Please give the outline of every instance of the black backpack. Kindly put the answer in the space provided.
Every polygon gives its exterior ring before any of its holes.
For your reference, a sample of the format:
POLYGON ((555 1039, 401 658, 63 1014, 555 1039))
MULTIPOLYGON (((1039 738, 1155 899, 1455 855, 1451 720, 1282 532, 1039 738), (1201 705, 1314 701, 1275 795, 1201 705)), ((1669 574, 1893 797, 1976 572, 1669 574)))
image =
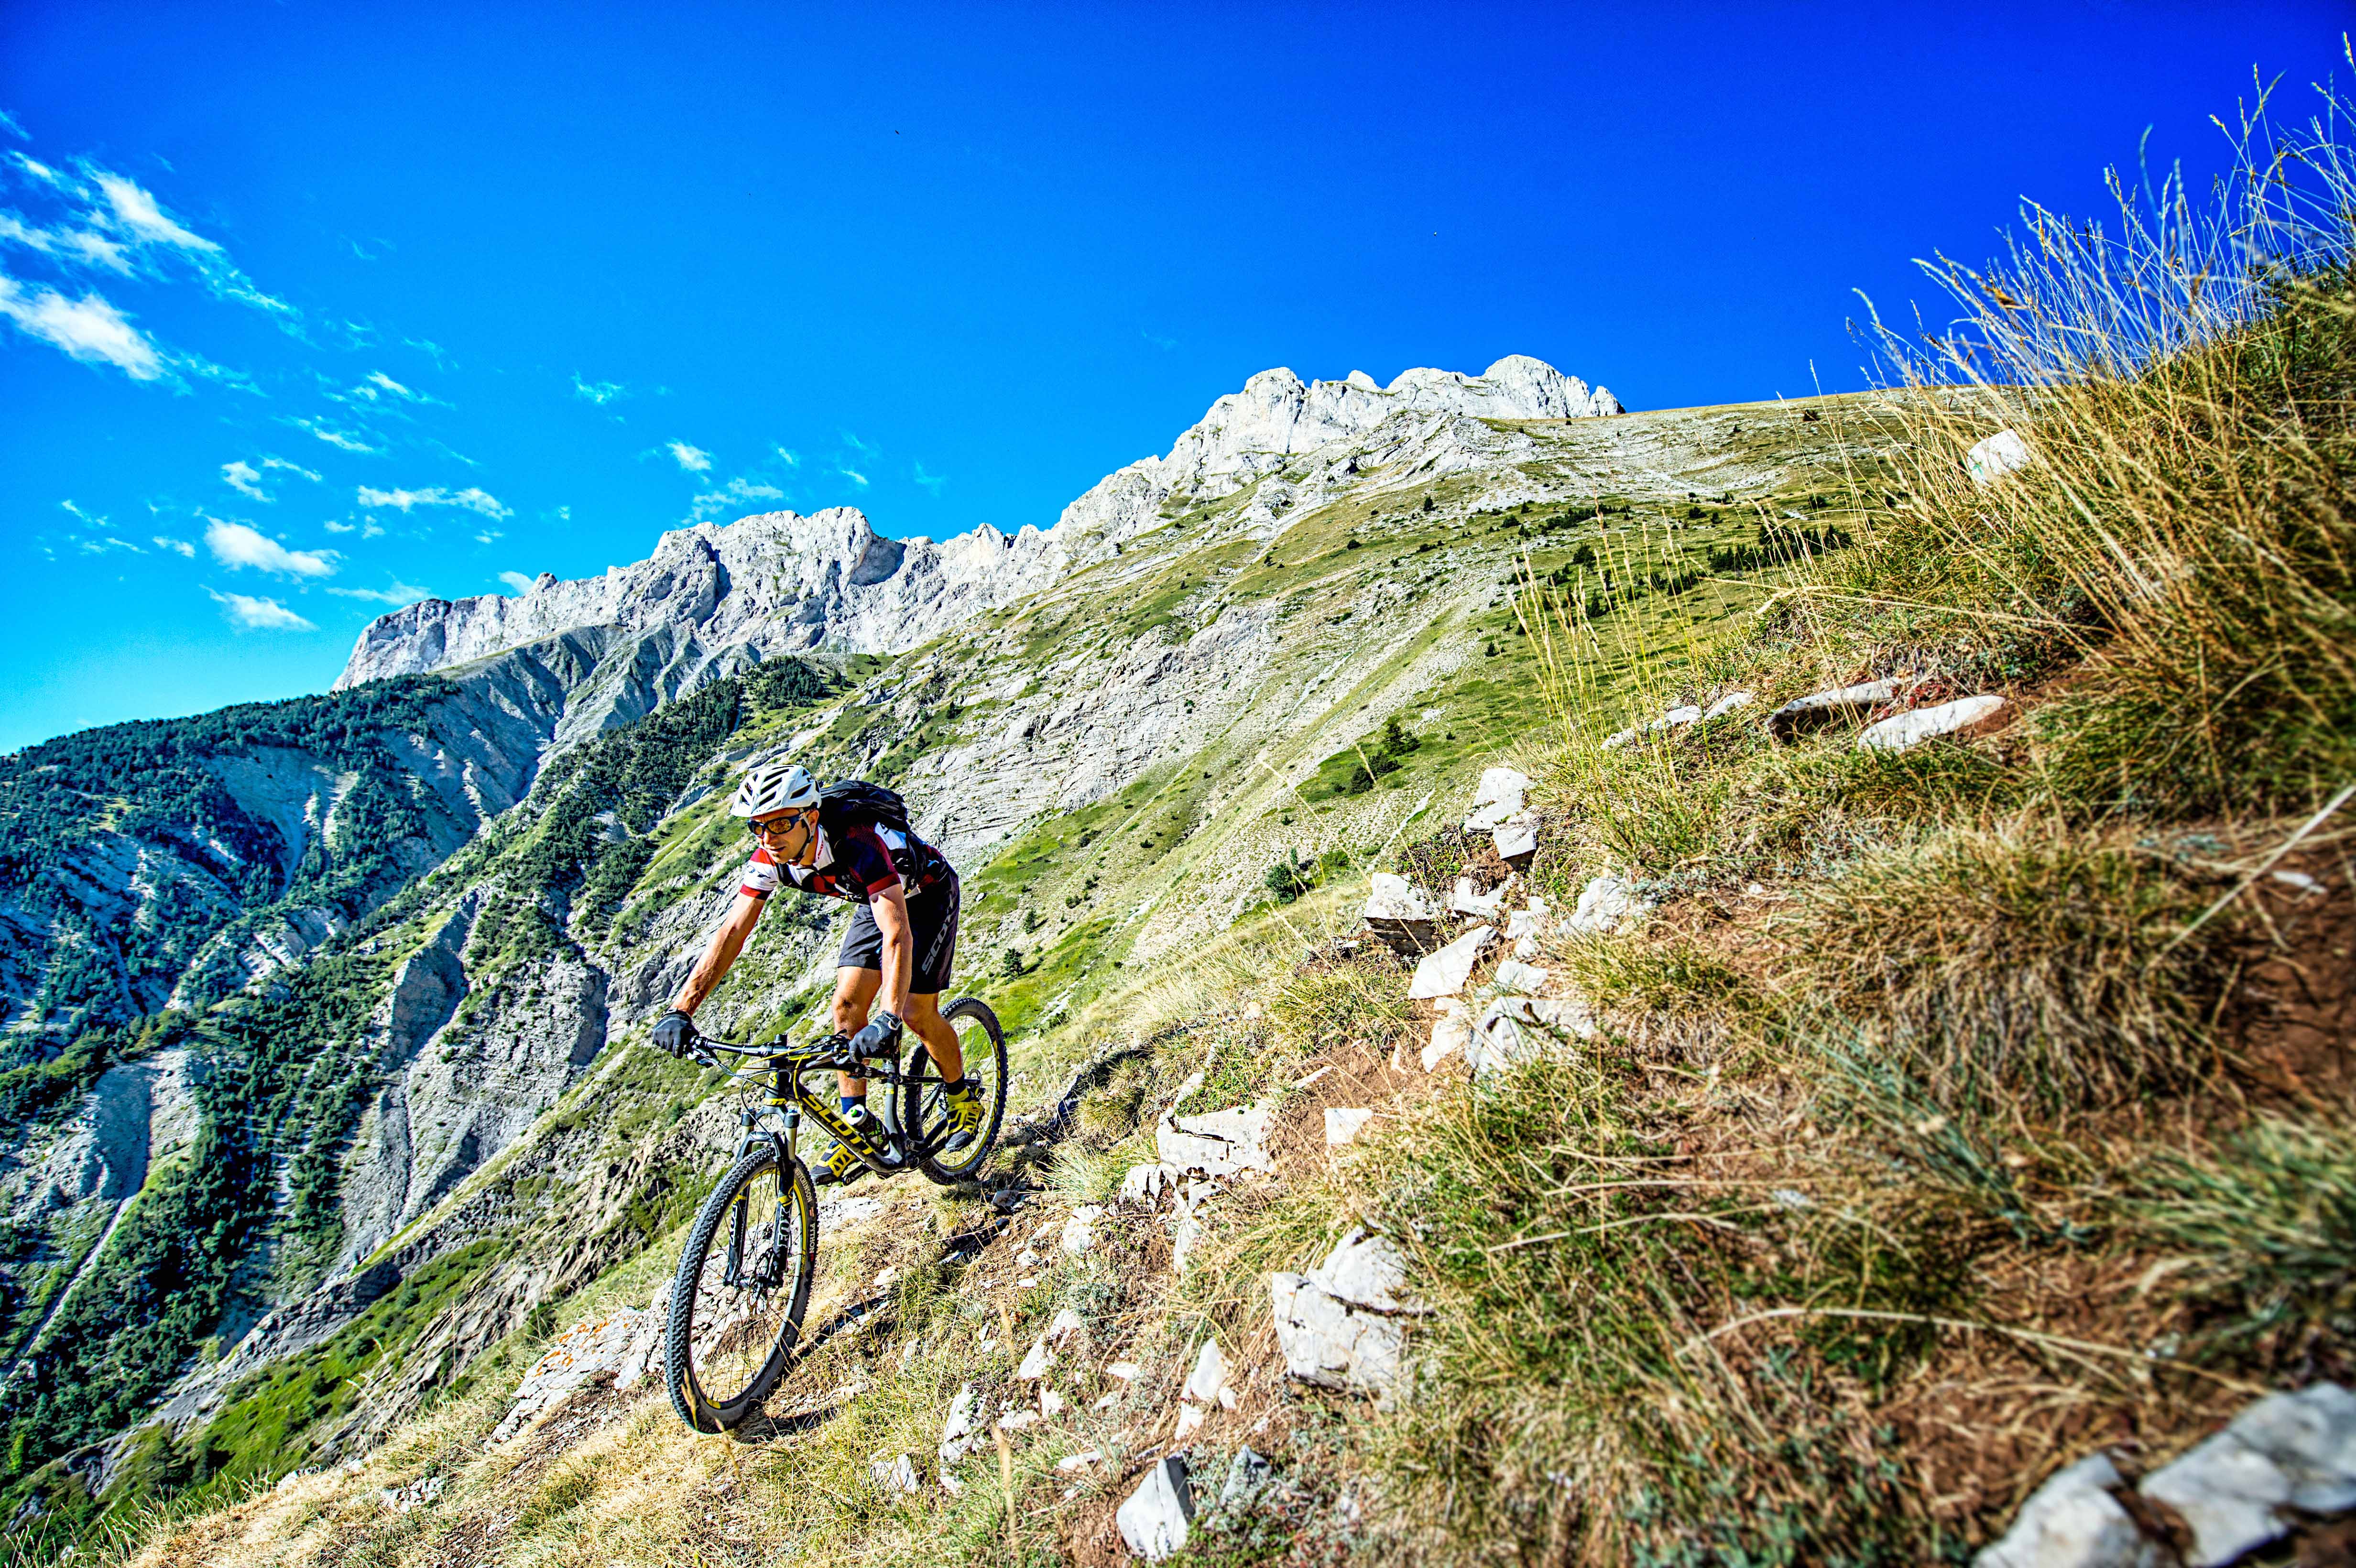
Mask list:
POLYGON ((913 832, 904 797, 887 787, 859 780, 843 780, 823 787, 819 805, 820 826, 831 838, 839 838, 841 831, 860 823, 879 824, 913 837, 913 832))

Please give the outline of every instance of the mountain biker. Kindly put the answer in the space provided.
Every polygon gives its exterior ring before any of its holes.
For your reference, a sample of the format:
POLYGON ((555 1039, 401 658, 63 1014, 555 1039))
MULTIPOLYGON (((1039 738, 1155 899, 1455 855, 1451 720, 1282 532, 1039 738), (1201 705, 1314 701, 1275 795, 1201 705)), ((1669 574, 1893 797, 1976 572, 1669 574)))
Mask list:
MULTIPOLYGON (((916 1030, 941 1073, 950 1123, 948 1150, 967 1147, 980 1131, 985 1112, 977 1086, 965 1077, 959 1040, 937 1008, 953 967, 960 902, 960 880, 944 855, 914 835, 876 820, 821 821, 821 787, 803 767, 773 761, 748 769, 731 804, 731 814, 746 820, 757 845, 743 874, 739 895, 652 1033, 655 1046, 683 1057, 698 1040, 691 1016, 732 967, 772 893, 783 881, 808 894, 843 899, 859 906, 839 952, 832 1014, 835 1029, 857 1056, 896 1056, 904 1027, 916 1030)), ((865 1108, 866 1080, 845 1071, 838 1074, 841 1112, 857 1129, 881 1143, 881 1125, 865 1108)), ((855 1151, 841 1141, 811 1172, 818 1184, 852 1180, 867 1168, 855 1151)))

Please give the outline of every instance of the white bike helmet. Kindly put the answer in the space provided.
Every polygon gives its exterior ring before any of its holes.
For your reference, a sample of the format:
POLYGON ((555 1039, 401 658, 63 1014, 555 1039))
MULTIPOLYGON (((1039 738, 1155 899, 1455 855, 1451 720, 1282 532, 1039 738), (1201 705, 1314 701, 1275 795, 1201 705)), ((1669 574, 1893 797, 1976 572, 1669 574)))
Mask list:
POLYGON ((819 805, 821 794, 817 781, 802 767, 774 761, 755 765, 746 772, 730 805, 731 814, 741 818, 755 818, 819 805))

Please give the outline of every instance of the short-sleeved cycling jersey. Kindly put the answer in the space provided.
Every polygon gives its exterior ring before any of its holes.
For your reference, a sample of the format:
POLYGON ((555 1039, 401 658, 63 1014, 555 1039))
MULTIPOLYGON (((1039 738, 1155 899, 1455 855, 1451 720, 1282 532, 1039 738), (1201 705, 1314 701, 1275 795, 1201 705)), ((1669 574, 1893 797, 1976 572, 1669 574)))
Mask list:
POLYGON ((744 871, 740 890, 743 894, 764 900, 783 882, 805 892, 867 905, 873 895, 900 886, 913 901, 954 875, 944 855, 925 841, 879 823, 858 823, 848 828, 838 843, 819 827, 818 853, 811 867, 782 866, 774 860, 766 846, 757 847, 744 871))

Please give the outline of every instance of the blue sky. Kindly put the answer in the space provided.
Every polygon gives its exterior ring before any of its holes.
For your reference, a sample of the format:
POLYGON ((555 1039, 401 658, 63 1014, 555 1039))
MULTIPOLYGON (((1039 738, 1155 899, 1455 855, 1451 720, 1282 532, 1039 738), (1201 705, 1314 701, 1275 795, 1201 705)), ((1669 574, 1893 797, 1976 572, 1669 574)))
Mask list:
POLYGON ((1857 386, 1856 289, 1892 315, 1929 298, 1911 258, 1987 255, 2021 196, 2099 211, 2101 167, 2131 160, 2147 126, 2154 162, 2217 166, 2215 130, 2263 69, 2300 113, 2339 59, 2345 5, 2051 2, 2036 7, 1861 5, 638 7, 19 0, 0 9, 0 749, 88 725, 324 688, 368 618, 414 598, 498 592, 516 574, 582 575, 645 555, 660 528, 770 508, 854 504, 895 536, 1042 525, 1105 472, 1156 450, 1253 371, 1281 363, 1310 378, 1538 355, 1644 409, 1857 386))

